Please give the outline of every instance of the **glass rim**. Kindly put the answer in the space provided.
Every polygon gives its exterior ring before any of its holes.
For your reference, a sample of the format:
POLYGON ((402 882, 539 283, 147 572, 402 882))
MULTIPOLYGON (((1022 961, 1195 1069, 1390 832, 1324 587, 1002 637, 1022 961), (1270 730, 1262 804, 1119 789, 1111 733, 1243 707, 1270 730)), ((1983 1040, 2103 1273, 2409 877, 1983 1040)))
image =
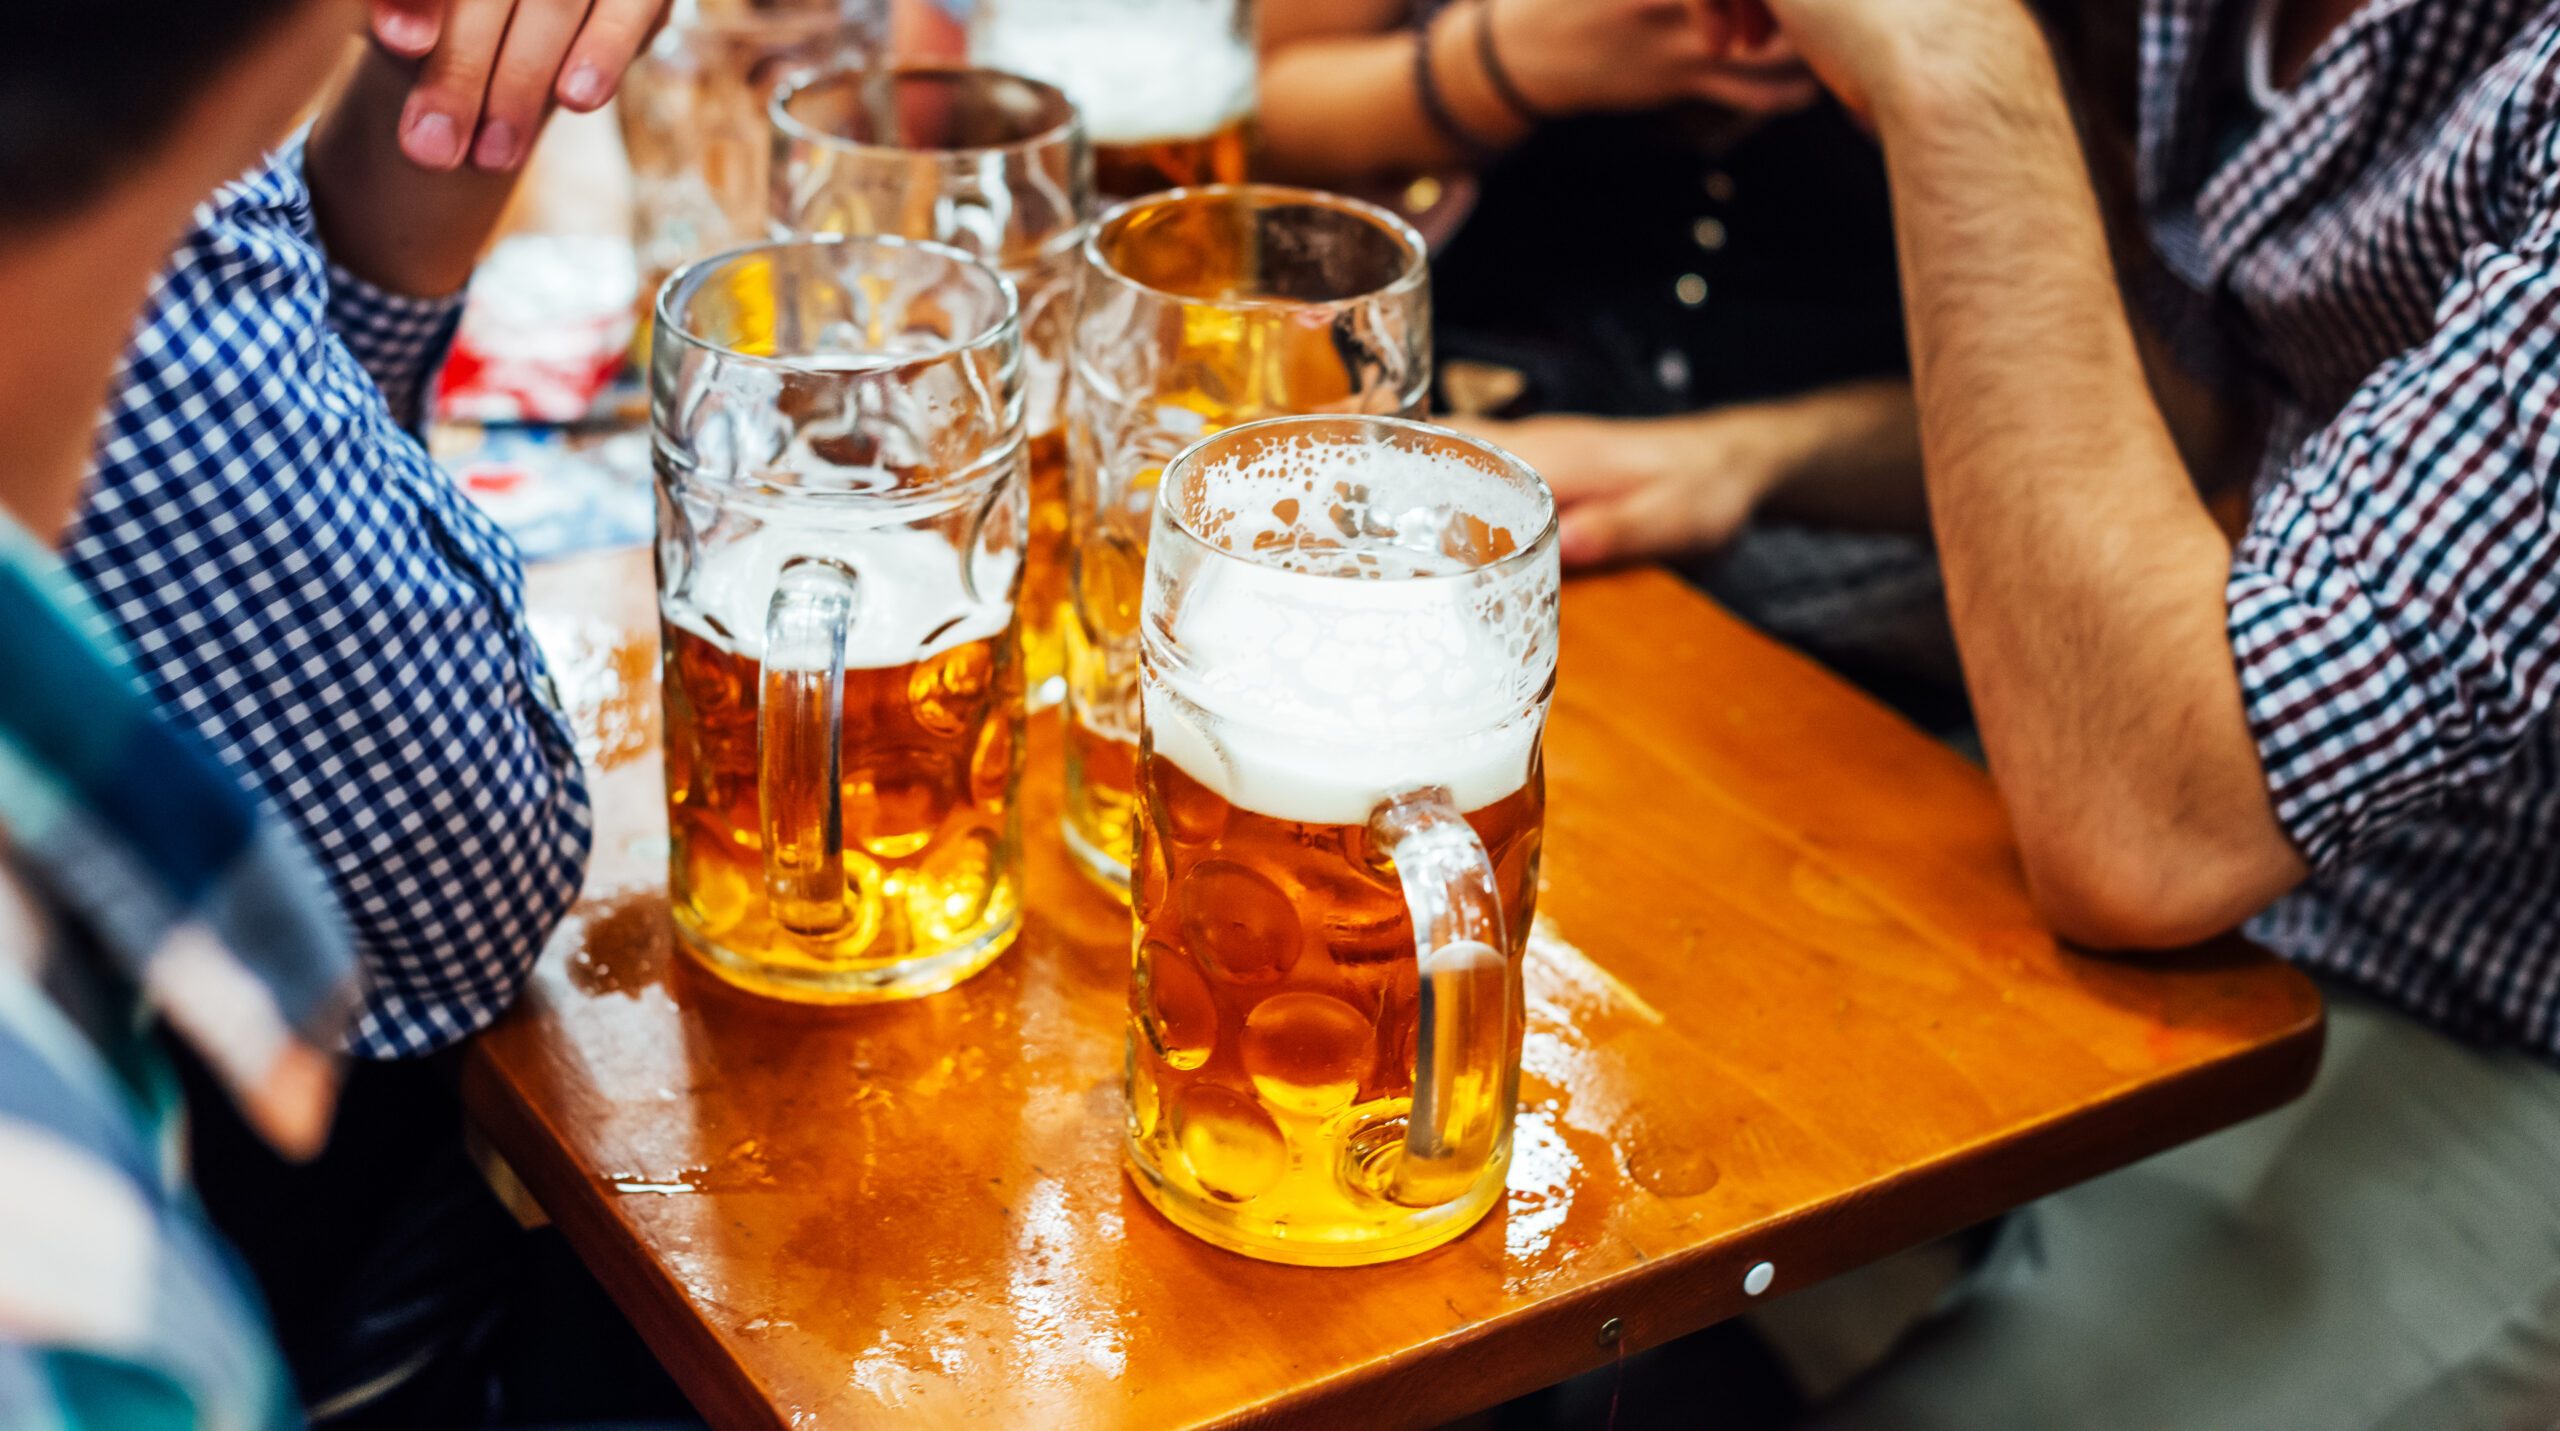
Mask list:
POLYGON ((677 319, 677 305, 697 293, 710 273, 734 263, 788 249, 832 247, 916 250, 941 259, 963 273, 973 271, 994 283, 1002 304, 1001 316, 974 333, 900 353, 829 355, 854 358, 853 363, 827 367, 829 373, 861 374, 945 361, 1008 341, 1020 343, 1021 305, 1017 284, 995 266, 944 243, 884 235, 802 234, 741 245, 690 262, 673 271, 661 286, 653 306, 653 344, 667 336, 728 360, 787 371, 810 371, 806 358, 749 353, 700 335, 677 319))
POLYGON ((1201 549, 1257 569, 1316 580, 1372 580, 1347 574, 1293 571, 1262 561, 1257 554, 1220 544, 1198 531, 1178 499, 1180 478, 1207 460, 1203 454, 1214 445, 1274 428, 1350 425, 1450 440, 1525 478, 1544 504, 1544 521, 1535 535, 1505 556, 1463 570, 1388 578, 1396 583, 1458 581, 1488 576, 1509 577, 1528 567, 1558 542, 1561 513, 1550 486, 1531 466, 1499 445, 1470 433, 1424 421, 1381 414, 1317 413, 1284 415, 1238 424, 1194 440, 1165 464, 1155 503, 1175 532, 1201 549))
POLYGON ((1089 225, 1081 248, 1090 271, 1123 287, 1159 301, 1230 311, 1333 310, 1404 296, 1428 287, 1430 250, 1417 229, 1389 209, 1347 195, 1304 187, 1248 182, 1190 186, 1155 192, 1120 201, 1101 213, 1089 225), (1103 238, 1115 225, 1140 210, 1208 199, 1242 197, 1273 207, 1284 204, 1323 208, 1356 215, 1386 232, 1407 253, 1406 269, 1391 281, 1376 288, 1342 298, 1317 300, 1272 297, 1194 298, 1161 289, 1135 279, 1112 264, 1102 251, 1103 238))
POLYGON ((787 137, 850 153, 905 158, 920 156, 974 157, 995 154, 1027 154, 1063 144, 1070 145, 1083 136, 1082 111, 1054 84, 1013 71, 966 64, 920 64, 891 66, 887 72, 892 81, 910 78, 986 76, 1016 83, 1063 110, 1064 119, 1027 137, 998 144, 966 146, 917 146, 884 144, 850 138, 815 128, 787 110, 788 102, 821 83, 866 77, 873 67, 838 60, 786 77, 767 102, 767 117, 773 128, 787 137))

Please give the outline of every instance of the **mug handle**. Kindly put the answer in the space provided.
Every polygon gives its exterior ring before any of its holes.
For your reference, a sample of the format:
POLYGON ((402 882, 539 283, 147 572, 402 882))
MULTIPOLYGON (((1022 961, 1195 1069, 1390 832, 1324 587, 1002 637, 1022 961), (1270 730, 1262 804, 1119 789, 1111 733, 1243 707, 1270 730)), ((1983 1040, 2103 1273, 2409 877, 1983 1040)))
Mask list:
POLYGON ((1380 804, 1369 826, 1379 849, 1394 861, 1412 917, 1419 971, 1420 1008, 1411 1104, 1404 1152, 1387 1195, 1406 1206, 1434 1206, 1462 1196, 1485 1170, 1504 1122, 1500 1106, 1508 1081, 1509 975, 1504 924, 1491 857, 1444 787, 1425 787, 1380 804))
POLYGON ((845 897, 841 786, 844 664, 848 635, 858 605, 859 579, 851 569, 833 560, 802 555, 784 563, 767 610, 758 713, 759 801, 766 895, 776 922, 806 937, 833 934, 851 920, 845 897))

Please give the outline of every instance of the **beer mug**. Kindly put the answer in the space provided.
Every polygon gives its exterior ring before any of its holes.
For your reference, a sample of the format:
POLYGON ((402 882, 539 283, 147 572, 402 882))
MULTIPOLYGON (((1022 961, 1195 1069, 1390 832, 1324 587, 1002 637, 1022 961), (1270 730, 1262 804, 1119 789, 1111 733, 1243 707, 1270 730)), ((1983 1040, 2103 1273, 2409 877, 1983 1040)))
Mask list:
POLYGON ((962 69, 875 71, 835 67, 785 85, 773 99, 772 221, 787 233, 891 234, 946 243, 995 266, 1017 285, 1022 311, 1031 517, 1021 608, 1025 681, 1036 710, 1063 697, 1062 619, 1066 600, 1065 356, 1081 242, 1092 211, 1091 156, 1072 105, 1051 85, 995 71, 962 69))
MULTIPOLYGON (((886 0, 675 0, 666 21, 629 67, 615 106, 632 172, 634 242, 643 277, 642 302, 651 301, 673 268, 766 236, 768 129, 765 105, 774 85, 788 73, 832 62, 857 64, 882 51, 888 21, 886 0)), ((645 356, 648 313, 634 354, 645 356)))
POLYGON ((1421 236, 1386 211, 1336 195, 1257 184, 1179 191, 1121 205, 1099 220, 1089 240, 1070 358, 1069 410, 1070 616, 1065 632, 1068 686, 1063 833, 1080 866, 1108 889, 1125 894, 1135 798, 1139 598, 1153 496, 1164 465, 1193 439, 1264 417, 1320 412, 1419 415, 1426 405, 1430 375, 1427 255, 1421 236))
POLYGON ((1020 774, 1024 716, 1013 612, 1024 539, 1020 333, 1012 286, 993 270, 946 246, 872 237, 789 240, 747 247, 682 268, 661 291, 651 367, 651 407, 659 493, 658 563, 673 917, 684 945, 718 976, 765 994, 817 1003, 907 998, 948 987, 988 964, 1014 939, 1021 911, 1020 774))
POLYGON ((1540 741, 1556 668, 1558 573, 1553 502, 1537 474, 1486 443, 1410 420, 1312 416, 1242 425, 1193 445, 1169 467, 1157 502, 1143 598, 1143 740, 1127 1078, 1128 1157, 1139 1189, 1177 1224, 1215 1244, 1271 1261, 1344 1266, 1407 1256, 1459 1236, 1501 1198, 1509 1160, 1523 1028, 1521 969, 1536 896, 1544 801, 1540 741))
POLYGON ((1257 80, 1256 27, 1252 0, 977 0, 971 11, 969 51, 973 63, 1044 80, 1059 87, 1078 108, 1095 148, 1098 190, 1108 198, 1130 198, 1167 189, 1244 181, 1257 80))

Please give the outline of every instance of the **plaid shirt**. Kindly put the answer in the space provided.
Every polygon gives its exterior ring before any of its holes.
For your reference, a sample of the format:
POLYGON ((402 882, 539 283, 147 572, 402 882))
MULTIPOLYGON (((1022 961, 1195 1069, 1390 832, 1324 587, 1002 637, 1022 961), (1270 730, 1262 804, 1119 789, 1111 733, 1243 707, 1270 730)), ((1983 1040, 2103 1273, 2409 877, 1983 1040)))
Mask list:
POLYGON ((154 695, 193 724, 292 826, 321 861, 354 925, 372 990, 347 1039, 353 1053, 378 1058, 425 1054, 483 1027, 507 1006, 582 879, 590 814, 570 731, 547 699, 544 663, 523 621, 520 572, 512 547, 435 466, 411 432, 427 377, 449 343, 461 300, 420 302, 389 295, 328 264, 318 245, 297 144, 209 201, 157 284, 100 427, 91 496, 63 548, 71 571, 114 622, 154 695))
POLYGON ((2185 298, 2171 326, 2214 334, 2273 401, 2276 425, 2228 586, 2229 626, 2247 706, 2278 816, 2315 874, 2250 928, 2290 958, 2367 989, 2454 1035, 2560 1055, 2560 425, 2560 7, 2554 0, 2370 0, 2323 46, 2291 93, 2263 118, 2246 102, 2240 63, 2254 0, 2149 0, 2144 17, 2140 187, 2155 239, 2185 298))
POLYGON ((53 554, 0 513, 0 668, 33 677, 0 684, 0 1171, 0 1426, 88 1431, 278 1431, 302 1423, 249 1280, 215 1235, 185 1181, 184 1103, 154 1026, 185 1042, 244 1107, 299 1124, 321 1116, 325 1093, 278 1069, 336 1044, 359 994, 347 928, 320 872, 293 836, 259 808, 203 741, 151 699, 53 554))

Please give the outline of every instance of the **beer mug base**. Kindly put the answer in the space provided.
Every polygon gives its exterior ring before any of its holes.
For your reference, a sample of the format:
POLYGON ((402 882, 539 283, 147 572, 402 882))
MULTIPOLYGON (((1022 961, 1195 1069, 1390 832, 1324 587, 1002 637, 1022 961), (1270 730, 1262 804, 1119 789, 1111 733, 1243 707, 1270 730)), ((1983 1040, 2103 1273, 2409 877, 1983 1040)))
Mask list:
POLYGON ((816 963, 786 964, 747 956, 724 946, 675 920, 681 944, 700 966, 729 985, 766 997, 807 1004, 850 1005, 900 1001, 928 996, 951 989, 993 964, 1016 941, 1022 921, 1018 904, 969 942, 929 955, 828 969, 816 963))
POLYGON ((1511 1150, 1507 1140, 1494 1154, 1483 1174, 1465 1195, 1436 1207, 1416 1208, 1382 1205, 1383 1215, 1376 1226, 1337 1222, 1327 1227, 1256 1215, 1250 1202, 1230 1204, 1184 1188, 1152 1164, 1137 1146, 1128 1146, 1123 1157, 1130 1181, 1147 1201, 1183 1231, 1226 1250, 1262 1261, 1310 1267, 1352 1267, 1373 1265, 1412 1257, 1449 1243, 1473 1229, 1504 1196, 1511 1150))

